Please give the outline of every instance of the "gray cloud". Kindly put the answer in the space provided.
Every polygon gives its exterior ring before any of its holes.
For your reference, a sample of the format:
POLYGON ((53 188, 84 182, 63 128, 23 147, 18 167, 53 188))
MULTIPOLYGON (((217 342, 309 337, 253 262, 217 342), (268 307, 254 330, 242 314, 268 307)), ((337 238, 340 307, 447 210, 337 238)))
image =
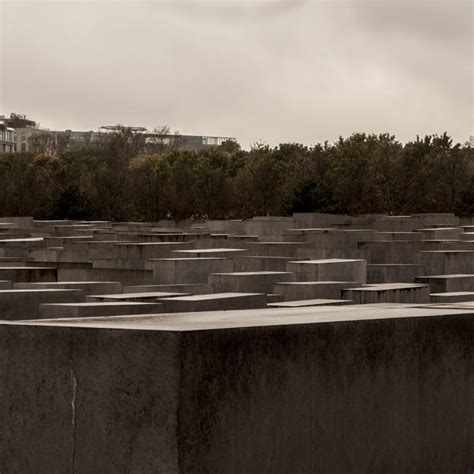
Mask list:
POLYGON ((94 129, 104 124, 121 123, 150 126, 166 124, 183 132, 236 136, 244 146, 262 139, 274 144, 283 141, 299 141, 309 144, 358 131, 395 133, 402 140, 412 139, 416 134, 449 132, 458 140, 464 140, 474 131, 472 94, 473 72, 472 43, 473 18, 471 2, 338 2, 280 1, 243 2, 229 1, 147 2, 141 1, 103 2, 7 2, 2 5, 0 112, 23 112, 52 128, 94 129))

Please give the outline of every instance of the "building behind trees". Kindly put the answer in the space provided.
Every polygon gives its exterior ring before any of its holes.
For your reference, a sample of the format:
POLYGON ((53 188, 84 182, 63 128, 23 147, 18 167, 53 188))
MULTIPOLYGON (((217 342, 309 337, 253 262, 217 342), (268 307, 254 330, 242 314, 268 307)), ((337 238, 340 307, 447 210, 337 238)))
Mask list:
POLYGON ((143 137, 143 147, 141 151, 145 153, 152 153, 167 148, 179 149, 193 151, 201 150, 218 146, 227 141, 235 141, 235 138, 214 136, 188 135, 170 131, 168 127, 158 127, 152 130, 148 130, 144 127, 136 127, 123 125, 105 126, 101 127, 96 131, 91 130, 87 131, 67 130, 60 131, 41 128, 39 124, 23 115, 13 113, 8 117, 0 115, 0 122, 5 130, 0 148, 3 153, 21 152, 44 153, 52 156, 59 155, 66 151, 93 150, 102 147, 107 141, 111 133, 122 133, 126 130, 143 137), (10 141, 6 140, 7 135, 10 141))

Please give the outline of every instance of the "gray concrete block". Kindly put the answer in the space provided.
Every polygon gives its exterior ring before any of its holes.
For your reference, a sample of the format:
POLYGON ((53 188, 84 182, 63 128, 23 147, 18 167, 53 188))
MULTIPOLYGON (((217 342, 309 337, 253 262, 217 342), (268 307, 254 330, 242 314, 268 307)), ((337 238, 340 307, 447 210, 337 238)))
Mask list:
POLYGON ((472 336, 474 329, 472 310, 365 307, 335 307, 279 309, 149 317, 103 318, 17 325, 0 324, 0 358, 12 362, 0 365, 0 468, 2 472, 107 472, 312 473, 381 472, 395 474, 402 472, 467 473, 474 463, 474 429, 471 422, 474 394, 472 336))
POLYGON ((51 267, 29 266, 11 266, 7 267, 0 267, 0 280, 9 280, 13 282, 52 282, 57 281, 57 269, 51 267))
POLYGON ((188 284, 185 283, 181 284, 142 285, 130 286, 126 286, 122 289, 124 293, 133 293, 137 292, 139 293, 151 291, 173 292, 195 294, 206 294, 212 292, 212 287, 206 283, 190 283, 188 284))
POLYGON ((333 299, 306 299, 304 300, 298 300, 286 301, 280 302, 268 303, 268 307, 277 308, 296 308, 303 307, 326 306, 336 306, 352 304, 354 302, 349 300, 333 299))
POLYGON ((452 274, 450 275, 442 275, 420 276, 415 279, 416 283, 428 284, 432 293, 458 292, 459 291, 474 291, 474 274, 452 274))
POLYGON ((189 296, 189 293, 170 292, 162 291, 150 291, 148 292, 140 292, 142 293, 135 292, 129 293, 113 294, 91 295, 87 296, 87 301, 93 302, 96 301, 107 301, 114 302, 112 301, 120 302, 118 301, 126 302, 130 301, 135 302, 155 302, 162 299, 174 297, 185 296, 189 296))
POLYGON ((221 258, 215 257, 203 258, 198 257, 196 258, 179 258, 157 259, 148 260, 153 273, 153 282, 157 284, 195 283, 207 283, 208 277, 211 273, 233 271, 233 263, 231 258, 221 258))
POLYGON ((39 308, 39 319, 69 318, 77 318, 111 316, 125 315, 144 314, 153 314, 162 312, 163 306, 157 302, 134 302, 130 301, 124 302, 115 302, 108 301, 104 302, 91 302, 69 303, 48 303, 42 304, 39 308))
POLYGON ((430 290, 428 285, 420 284, 394 283, 387 284, 371 284, 364 287, 346 289, 342 290, 342 298, 353 301, 357 304, 397 303, 430 303, 430 290))
POLYGON ((21 283, 14 283, 14 289, 80 289, 87 295, 98 293, 122 293, 122 285, 120 282, 96 281, 72 282, 67 282, 64 281, 60 282, 43 282, 21 283))
POLYGON ((235 310, 261 308, 265 307, 267 303, 267 297, 265 293, 235 293, 228 292, 224 293, 216 293, 199 295, 172 297, 162 300, 164 312, 170 312, 174 313, 185 312, 214 311, 227 310, 235 310))
POLYGON ((444 303, 467 302, 474 302, 474 292, 460 291, 458 292, 432 293, 430 295, 430 303, 444 303))
POLYGON ((85 296, 84 292, 78 289, 10 289, 6 290, 0 290, 0 320, 11 320, 34 319, 39 318, 39 306, 44 303, 59 302, 78 302, 85 301, 85 296))
POLYGON ((424 270, 422 264, 367 264, 367 283, 393 283, 397 282, 410 283, 414 283, 416 277, 422 274, 424 270))
POLYGON ((287 271, 295 273, 296 280, 301 281, 358 281, 364 283, 367 281, 367 264, 365 260, 339 259, 323 259, 319 260, 293 261, 287 263, 287 271))
POLYGON ((287 281, 293 279, 294 275, 289 272, 230 272, 228 273, 214 273, 209 276, 209 283, 213 288, 214 292, 220 293, 225 292, 258 293, 273 293, 273 288, 275 284, 281 281, 287 281))
POLYGON ((293 282, 281 282, 274 285, 273 289, 274 293, 282 294, 285 302, 286 301, 313 299, 340 299, 342 289, 345 289, 360 286, 362 282, 320 281, 297 281, 293 282))

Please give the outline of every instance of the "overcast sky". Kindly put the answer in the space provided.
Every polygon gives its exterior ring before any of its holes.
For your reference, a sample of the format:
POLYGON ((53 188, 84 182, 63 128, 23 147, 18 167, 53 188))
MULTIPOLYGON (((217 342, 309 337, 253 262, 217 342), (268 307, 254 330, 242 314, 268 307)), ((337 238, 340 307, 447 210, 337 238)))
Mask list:
POLYGON ((403 142, 417 135, 448 132, 458 141, 465 141, 474 130, 473 84, 474 74, 473 43, 473 1, 381 1, 323 2, 299 0, 275 1, 101 1, 0 1, 1 31, 0 113, 21 112, 51 129, 96 129, 100 126, 119 123, 147 127, 166 125, 183 133, 236 137, 245 148, 257 140, 273 144, 284 142, 301 142, 309 145, 359 131, 394 134, 403 142))

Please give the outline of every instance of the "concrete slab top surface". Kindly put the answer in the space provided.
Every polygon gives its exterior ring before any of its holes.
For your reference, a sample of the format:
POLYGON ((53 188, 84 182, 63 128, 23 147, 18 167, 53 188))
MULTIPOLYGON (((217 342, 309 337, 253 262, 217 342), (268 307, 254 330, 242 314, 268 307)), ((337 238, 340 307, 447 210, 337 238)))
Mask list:
POLYGON ((179 247, 183 245, 183 243, 188 243, 186 242, 169 242, 165 241, 149 242, 123 242, 117 241, 116 244, 118 246, 155 246, 157 247, 162 246, 168 246, 172 247, 174 246, 179 247))
POLYGON ((348 304, 354 303, 352 300, 330 299, 307 299, 305 300, 298 300, 281 302, 273 303, 268 303, 268 307, 279 307, 283 308, 288 307, 299 307, 325 305, 348 304))
POLYGON ((433 303, 422 305, 418 305, 417 308, 426 309, 424 308, 439 310, 452 311, 450 310, 463 311, 466 313, 472 311, 474 312, 474 301, 469 301, 467 302, 458 302, 448 303, 450 302, 442 303, 433 303))
POLYGON ((0 290, 0 296, 7 294, 20 294, 24 293, 24 294, 47 293, 62 293, 79 292, 83 291, 81 289, 65 288, 29 288, 25 289, 8 289, 0 290))
MULTIPOLYGON (((391 244, 401 244, 399 245, 407 244, 405 245, 412 244, 418 244, 421 242, 440 242, 440 240, 438 239, 429 239, 431 240, 425 239, 424 240, 418 239, 411 240, 405 239, 389 239, 385 240, 381 239, 382 240, 363 240, 359 241, 359 243, 364 244, 378 244, 376 245, 384 244, 382 245, 391 244)), ((446 239, 442 239, 443 242, 447 241, 446 239)))
POLYGON ((419 278, 439 279, 444 279, 457 278, 455 279, 462 278, 473 278, 474 274, 447 274, 445 275, 432 275, 420 276, 419 278))
POLYGON ((378 263, 376 264, 368 264, 368 267, 388 267, 392 268, 401 267, 405 268, 408 267, 422 267, 422 264, 412 263, 378 263))
POLYGON ((59 319, 23 321, 1 321, 0 325, 29 325, 105 329, 182 332, 208 330, 220 330, 259 327, 304 325, 347 322, 354 321, 387 320, 391 319, 469 315, 474 315, 474 304, 466 308, 451 308, 413 307, 406 305, 371 305, 348 305, 344 306, 333 306, 294 308, 272 308, 253 310, 223 311, 126 316, 115 316, 91 318, 59 319))
POLYGON ((305 260, 296 260, 288 262, 289 263, 297 263, 309 265, 316 264, 328 264, 339 263, 360 262, 365 262, 365 260, 361 259, 340 259, 335 258, 331 259, 327 259, 305 260))
POLYGON ((418 253, 432 253, 447 254, 470 254, 474 253, 474 250, 423 250, 418 253))
POLYGON ((420 232, 432 232, 442 230, 458 230, 461 228, 459 227, 436 227, 432 228, 427 228, 415 229, 415 231, 420 232))
POLYGON ((121 293, 107 294, 93 295, 89 295, 90 298, 107 298, 121 300, 119 299, 136 298, 163 298, 183 296, 188 296, 192 293, 180 292, 159 292, 143 292, 121 293))
POLYGON ((474 296, 474 292, 472 291, 457 291, 455 292, 449 292, 435 293, 431 293, 430 296, 448 296, 446 297, 453 296, 474 296))
POLYGON ((421 234, 421 232, 417 231, 377 231, 374 233, 378 234, 397 235, 399 234, 404 235, 412 235, 421 234))
POLYGON ((280 285, 294 285, 307 286, 309 285, 313 286, 322 285, 320 286, 327 285, 331 285, 335 284, 340 285, 349 285, 360 284, 360 282, 350 281, 296 281, 284 282, 285 281, 277 283, 280 285))
POLYGON ((119 281, 95 280, 96 281, 65 281, 43 282, 20 282, 23 284, 43 286, 50 286, 55 287, 53 286, 68 285, 83 285, 83 286, 103 284, 119 284, 119 281))
POLYGON ((291 241, 259 241, 257 242, 251 242, 252 245, 263 245, 263 246, 268 245, 283 246, 281 245, 300 246, 304 246, 311 245, 311 242, 291 241))
POLYGON ((167 300, 172 301, 201 301, 214 300, 235 298, 239 298, 257 296, 266 296, 266 293, 248 293, 228 292, 223 293, 214 293, 194 295, 167 298, 167 300))
POLYGON ((37 242, 42 241, 45 239, 42 237, 31 237, 29 238, 20 238, 4 239, 0 240, 0 245, 1 243, 20 242, 37 242))
POLYGON ((108 246, 113 245, 126 243, 129 244, 138 244, 139 242, 134 241, 130 241, 108 240, 93 240, 89 241, 74 241, 68 242, 68 245, 80 245, 91 244, 95 246, 99 246, 106 245, 108 246))
POLYGON ((49 266, 2 266, 1 268, 0 266, 0 270, 55 270, 56 268, 57 267, 49 266))
POLYGON ((287 231, 292 232, 297 232, 316 233, 326 233, 335 229, 331 228, 290 228, 292 229, 287 229, 287 231))
POLYGON ((241 255, 237 258, 245 259, 249 259, 268 260, 274 260, 287 261, 294 260, 295 257, 283 256, 277 256, 257 255, 241 255))
POLYGON ((232 248, 208 248, 204 249, 190 249, 176 250, 175 253, 184 253, 182 254, 191 253, 197 253, 201 254, 212 253, 227 253, 227 252, 231 253, 235 252, 235 253, 248 251, 246 250, 248 249, 232 248))
POLYGON ((151 258, 146 260, 151 261, 178 261, 176 262, 183 261, 197 261, 201 262, 208 261, 214 261, 230 260, 230 258, 226 257, 222 256, 224 257, 204 257, 206 258, 198 257, 183 257, 161 258, 151 258))
POLYGON ((161 306, 163 303, 147 302, 122 302, 124 301, 116 302, 112 302, 106 301, 108 302, 84 302, 62 303, 45 303, 44 306, 55 306, 80 307, 107 307, 130 306, 148 306, 152 305, 161 306))
POLYGON ((427 288, 430 286, 426 284, 404 283, 378 283, 374 284, 369 284, 365 286, 353 288, 347 288, 347 290, 368 291, 378 291, 391 290, 410 289, 427 288))
POLYGON ((85 240, 92 239, 94 235, 53 235, 49 237, 46 238, 49 239, 57 239, 76 240, 85 240))
POLYGON ((220 272, 212 273, 212 275, 219 275, 236 276, 240 276, 244 277, 249 276, 254 276, 275 275, 289 275, 293 273, 291 272, 277 271, 256 271, 254 272, 220 272))
POLYGON ((241 234, 228 234, 230 238, 245 239, 243 240, 250 239, 255 239, 259 237, 257 234, 253 235, 241 234))

